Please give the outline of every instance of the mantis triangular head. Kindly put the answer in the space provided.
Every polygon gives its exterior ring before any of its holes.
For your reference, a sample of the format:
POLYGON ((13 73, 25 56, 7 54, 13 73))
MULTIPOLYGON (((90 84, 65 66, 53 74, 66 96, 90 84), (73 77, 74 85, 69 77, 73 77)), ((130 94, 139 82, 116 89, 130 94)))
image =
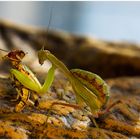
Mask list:
POLYGON ((38 51, 38 54, 39 62, 42 66, 43 65, 45 60, 46 60, 46 56, 44 48, 44 44, 41 49, 41 50, 38 51))

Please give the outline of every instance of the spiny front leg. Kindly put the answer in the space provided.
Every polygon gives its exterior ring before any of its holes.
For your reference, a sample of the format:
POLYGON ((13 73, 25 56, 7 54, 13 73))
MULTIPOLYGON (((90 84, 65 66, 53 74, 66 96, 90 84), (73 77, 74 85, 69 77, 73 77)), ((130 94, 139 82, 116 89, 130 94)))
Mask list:
POLYGON ((53 80, 54 80, 54 76, 56 68, 53 64, 52 65, 48 72, 47 76, 43 85, 40 92, 44 94, 45 93, 46 93, 52 84, 53 80))

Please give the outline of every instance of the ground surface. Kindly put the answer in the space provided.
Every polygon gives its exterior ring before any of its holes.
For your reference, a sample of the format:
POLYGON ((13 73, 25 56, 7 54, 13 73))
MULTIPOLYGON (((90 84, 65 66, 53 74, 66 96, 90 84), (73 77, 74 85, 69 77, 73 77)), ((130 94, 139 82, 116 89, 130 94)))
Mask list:
POLYGON ((140 91, 139 86, 140 82, 140 78, 123 78, 111 79, 107 81, 111 88, 111 97, 108 106, 112 102, 119 100, 123 101, 117 104, 112 108, 110 113, 105 115, 104 117, 98 119, 97 121, 100 128, 95 128, 90 119, 86 115, 84 111, 65 106, 59 105, 54 106, 51 111, 50 116, 47 121, 48 108, 49 109, 52 102, 60 102, 75 103, 75 97, 72 90, 70 85, 66 79, 60 74, 55 80, 51 89, 40 101, 40 104, 38 108, 31 106, 26 106, 24 110, 20 113, 14 113, 13 110, 17 102, 10 101, 16 97, 16 91, 11 87, 8 79, 0 79, 0 123, 0 137, 3 138, 140 138, 140 123, 139 119, 140 105, 140 98, 139 93, 140 91))

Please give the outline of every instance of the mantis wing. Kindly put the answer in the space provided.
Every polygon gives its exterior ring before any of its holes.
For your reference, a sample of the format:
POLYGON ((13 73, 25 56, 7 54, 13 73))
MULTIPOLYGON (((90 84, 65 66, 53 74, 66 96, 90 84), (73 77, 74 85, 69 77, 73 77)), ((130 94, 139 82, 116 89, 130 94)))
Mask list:
POLYGON ((101 103, 100 101, 95 94, 94 94, 83 85, 78 79, 74 78, 73 79, 72 86, 77 96, 79 101, 80 101, 80 103, 83 101, 89 106, 93 114, 101 108, 101 103))
POLYGON ((83 70, 79 69, 74 69, 70 70, 74 76, 75 77, 90 90, 94 93, 92 94, 95 94, 102 103, 103 104, 105 104, 107 102, 109 95, 109 89, 107 85, 103 79, 97 75, 88 71, 83 70))
POLYGON ((39 93, 41 89, 41 87, 33 81, 26 75, 15 69, 11 69, 10 72, 15 76, 17 80, 27 88, 36 92, 39 93))

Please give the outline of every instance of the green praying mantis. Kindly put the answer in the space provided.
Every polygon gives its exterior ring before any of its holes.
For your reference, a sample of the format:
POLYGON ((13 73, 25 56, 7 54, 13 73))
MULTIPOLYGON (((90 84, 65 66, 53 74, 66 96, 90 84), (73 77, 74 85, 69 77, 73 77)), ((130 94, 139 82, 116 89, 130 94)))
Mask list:
MULTIPOLYGON (((22 110, 27 103, 26 103, 29 99, 29 91, 33 91, 31 92, 38 94, 36 95, 41 95, 46 93, 52 84, 54 77, 55 70, 58 69, 67 77, 71 84, 73 88, 74 92, 76 96, 76 100, 79 106, 81 106, 81 107, 85 104, 89 107, 94 117, 98 117, 98 116, 101 112, 102 109, 106 104, 109 98, 109 88, 105 81, 102 78, 95 74, 88 71, 83 70, 79 69, 73 69, 69 70, 63 63, 50 52, 47 50, 41 49, 38 53, 39 63, 42 65, 46 59, 50 61, 52 65, 47 74, 47 76, 43 85, 40 84, 40 83, 32 72, 32 71, 28 69, 28 68, 21 64, 21 59, 24 58, 19 55, 22 55, 18 53, 22 51, 13 51, 7 54, 16 67, 11 69, 10 72, 15 78, 17 83, 18 81, 20 84, 18 92, 22 92, 24 91, 24 93, 22 93, 21 98, 22 104, 21 101, 18 105, 18 109, 19 108, 17 112, 22 110), (23 88, 26 89, 26 90, 23 90, 23 88), (11 54, 13 55, 8 55, 11 54)), ((94 121, 95 125, 97 126, 96 122, 94 121)), ((72 107, 76 107, 73 104, 72 107)))
MULTIPOLYGON (((83 70, 79 69, 74 69, 68 70, 68 69, 64 64, 63 62, 62 62, 57 58, 50 52, 47 50, 41 49, 38 53, 39 62, 41 65, 43 64, 45 60, 49 60, 52 64, 52 67, 49 69, 52 69, 54 72, 57 67, 66 77, 67 77, 71 84, 76 95, 76 99, 78 104, 81 106, 82 106, 85 104, 90 107, 91 111, 94 116, 98 116, 99 112, 106 104, 109 98, 109 88, 108 86, 102 78, 95 74, 88 71, 83 70)), ((53 77, 55 75, 50 75, 53 77)), ((52 79, 54 78, 50 78, 52 79)), ((50 82, 52 82, 51 80, 50 82)))

